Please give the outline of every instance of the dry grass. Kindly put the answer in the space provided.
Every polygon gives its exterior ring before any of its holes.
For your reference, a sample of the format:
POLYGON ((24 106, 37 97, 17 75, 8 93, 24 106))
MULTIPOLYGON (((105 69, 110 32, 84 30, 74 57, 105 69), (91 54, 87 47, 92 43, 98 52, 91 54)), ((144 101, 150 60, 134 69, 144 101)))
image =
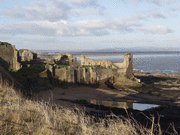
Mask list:
POLYGON ((143 87, 141 86, 145 83, 140 82, 142 83, 140 83, 136 81, 130 80, 132 79, 124 79, 118 82, 116 82, 112 85, 116 88, 123 88, 121 89, 126 88, 134 88, 143 87))
MULTIPOLYGON (((132 119, 122 119, 113 115, 114 120, 113 118, 102 119, 98 122, 94 122, 94 120, 85 114, 77 108, 76 111, 68 108, 62 108, 61 106, 53 104, 49 102, 27 100, 15 92, 13 88, 6 85, 2 86, 4 87, 0 87, 0 96, 1 94, 0 101, 1 104, 0 109, 0 131, 1 135, 23 135, 27 134, 34 135, 76 135, 76 134, 83 135, 119 135, 117 134, 124 135, 140 135, 138 134, 147 135, 152 135, 155 130, 155 125, 152 118, 152 128, 149 129, 142 126, 136 121, 132 119)), ((160 126, 158 126, 156 133, 161 134, 160 126)))

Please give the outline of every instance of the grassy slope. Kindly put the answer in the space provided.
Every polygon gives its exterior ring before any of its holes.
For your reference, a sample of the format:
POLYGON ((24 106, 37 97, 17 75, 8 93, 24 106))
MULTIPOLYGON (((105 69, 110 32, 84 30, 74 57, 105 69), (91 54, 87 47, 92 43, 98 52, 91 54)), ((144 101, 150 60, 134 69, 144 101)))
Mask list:
MULTIPOLYGON (((133 135, 131 134, 137 135, 141 134, 144 135, 153 134, 154 126, 152 120, 152 128, 150 129, 144 128, 135 121, 131 119, 122 119, 115 116, 117 119, 113 119, 107 118, 106 120, 102 119, 98 122, 94 122, 93 119, 86 115, 81 111, 77 107, 76 113, 74 110, 67 108, 63 108, 60 106, 49 103, 45 103, 42 101, 36 101, 28 100, 24 99, 16 93, 12 87, 7 86, 5 87, 0 87, 0 104, 1 102, 0 111, 0 133, 4 135, 11 134, 20 134, 24 135, 25 134, 45 135, 61 134, 59 135, 66 134, 71 134, 98 135, 112 135, 116 134, 127 135, 133 135)), ((157 128, 157 133, 161 134, 160 128, 157 128)))

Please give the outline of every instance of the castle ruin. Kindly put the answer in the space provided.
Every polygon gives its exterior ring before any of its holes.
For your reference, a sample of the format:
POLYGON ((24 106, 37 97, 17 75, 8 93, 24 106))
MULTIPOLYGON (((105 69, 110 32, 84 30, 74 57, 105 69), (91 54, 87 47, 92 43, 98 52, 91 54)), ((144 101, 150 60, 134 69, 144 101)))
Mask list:
POLYGON ((27 49, 20 49, 19 52, 20 60, 23 61, 28 61, 35 60, 37 57, 37 53, 33 52, 34 51, 30 51, 27 49))
POLYGON ((57 57, 58 57, 56 61, 55 62, 56 64, 60 64, 71 65, 76 65, 80 64, 77 62, 77 58, 75 57, 72 56, 74 55, 67 53, 65 55, 61 54, 58 54, 57 57))
POLYGON ((1 42, 0 40, 0 51, 1 49, 0 58, 0 65, 4 67, 5 69, 10 70, 19 70, 21 68, 21 64, 18 61, 18 50, 15 48, 16 47, 6 42, 1 42))
POLYGON ((133 63, 132 65, 133 56, 129 53, 128 53, 124 55, 124 60, 121 64, 121 62, 117 63, 114 63, 110 60, 96 60, 87 58, 83 55, 80 56, 81 64, 82 65, 86 65, 99 66, 107 68, 117 69, 117 73, 125 76, 129 78, 131 78, 133 71, 133 63))
POLYGON ((15 47, 15 45, 10 45, 12 44, 5 42, 1 42, 0 40, 0 51, 1 49, 0 56, 0 66, 1 66, 8 70, 19 70, 22 66, 20 62, 27 61, 35 60, 37 58, 37 54, 34 52, 30 51, 26 49, 21 49, 18 51, 15 47))
POLYGON ((100 80, 106 79, 107 78, 111 78, 112 81, 115 82, 119 81, 125 78, 129 78, 133 77, 133 73, 132 55, 130 54, 125 54, 124 57, 124 61, 121 63, 113 63, 112 61, 106 60, 96 60, 85 58, 86 57, 82 55, 80 56, 81 62, 81 67, 75 67, 71 66, 62 68, 58 68, 56 65, 52 66, 50 65, 46 65, 46 69, 50 71, 51 72, 53 77, 60 81, 60 82, 63 81, 71 83, 75 83, 91 84, 95 83, 100 80), (88 67, 90 65, 92 65, 92 67, 88 67), (83 67, 83 66, 87 66, 87 67, 83 67))
MULTIPOLYGON (((83 55, 80 56, 81 64, 77 63, 77 58, 72 55, 73 54, 68 54, 62 55, 64 54, 58 54, 58 59, 50 59, 47 63, 45 67, 46 70, 40 75, 43 75, 38 78, 42 78, 40 82, 44 82, 44 80, 48 80, 49 78, 49 83, 52 84, 56 81, 59 84, 63 82, 67 82, 77 84, 93 84, 98 82, 99 80, 108 79, 109 82, 113 83, 118 82, 124 79, 130 79, 134 77, 133 74, 133 63, 132 65, 133 56, 129 53, 124 55, 124 60, 123 62, 115 63, 109 60, 95 60, 87 58, 83 55), (45 75, 47 72, 47 75, 43 76, 45 75), (64 66, 66 67, 61 67, 64 66)), ((18 51, 14 46, 6 42, 0 42, 0 51, 1 49, 0 58, 0 66, 4 67, 8 70, 18 70, 22 67, 21 63, 30 62, 36 62, 34 61, 37 57, 37 54, 33 52, 26 49, 22 49, 18 51)))

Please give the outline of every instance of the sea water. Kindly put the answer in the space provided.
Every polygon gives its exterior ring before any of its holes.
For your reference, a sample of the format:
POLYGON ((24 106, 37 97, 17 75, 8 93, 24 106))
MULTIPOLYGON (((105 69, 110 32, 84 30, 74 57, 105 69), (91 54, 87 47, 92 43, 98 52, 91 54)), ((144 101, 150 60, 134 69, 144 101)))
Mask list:
MULTIPOLYGON (((158 54, 152 53, 154 54, 133 54, 133 70, 136 71, 144 72, 155 73, 169 73, 173 74, 177 73, 180 74, 180 55, 179 53, 167 54, 158 54)), ((124 58, 124 55, 104 55, 100 56, 86 56, 86 58, 95 59, 103 59, 110 60, 114 62, 123 62, 124 58)), ((80 64, 80 59, 81 58, 77 57, 77 60, 80 64)))

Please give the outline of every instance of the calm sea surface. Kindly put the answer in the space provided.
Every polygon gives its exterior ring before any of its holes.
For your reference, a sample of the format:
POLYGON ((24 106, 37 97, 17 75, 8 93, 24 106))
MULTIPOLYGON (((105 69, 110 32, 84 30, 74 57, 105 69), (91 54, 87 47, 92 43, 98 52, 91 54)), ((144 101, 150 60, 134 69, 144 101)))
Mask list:
MULTIPOLYGON (((133 70, 136 70, 142 72, 159 73, 159 72, 164 73, 172 73, 170 74, 179 73, 180 75, 180 54, 176 53, 172 54, 133 54, 133 70)), ((86 56, 86 58, 97 59, 102 59, 111 60, 114 62, 123 62, 124 58, 124 55, 112 55, 108 56, 86 56)), ((77 57, 77 60, 80 64, 80 60, 79 57, 77 57)))

